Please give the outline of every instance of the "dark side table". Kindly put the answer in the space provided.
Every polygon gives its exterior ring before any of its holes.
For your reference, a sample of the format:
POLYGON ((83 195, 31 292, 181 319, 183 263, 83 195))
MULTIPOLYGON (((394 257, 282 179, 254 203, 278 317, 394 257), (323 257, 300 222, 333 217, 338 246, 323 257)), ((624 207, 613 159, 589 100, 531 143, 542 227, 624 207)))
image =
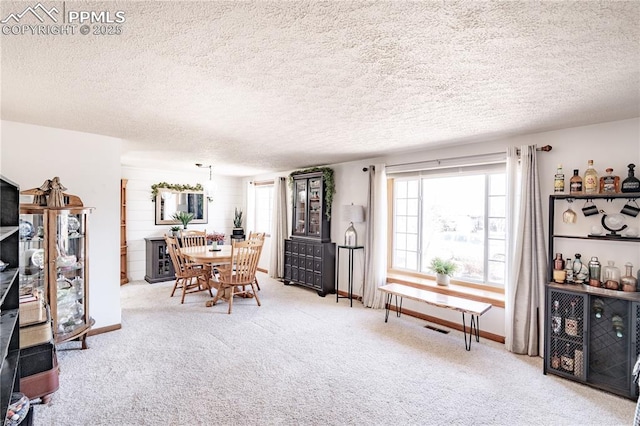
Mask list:
POLYGON ((336 255, 336 277, 335 288, 336 296, 336 300, 337 304, 340 298, 348 298, 350 301, 350 306, 353 307, 353 276, 354 252, 357 250, 364 250, 364 246, 354 246, 338 245, 336 255), (348 296, 340 296, 338 292, 339 282, 339 277, 340 253, 341 249, 348 250, 348 296))

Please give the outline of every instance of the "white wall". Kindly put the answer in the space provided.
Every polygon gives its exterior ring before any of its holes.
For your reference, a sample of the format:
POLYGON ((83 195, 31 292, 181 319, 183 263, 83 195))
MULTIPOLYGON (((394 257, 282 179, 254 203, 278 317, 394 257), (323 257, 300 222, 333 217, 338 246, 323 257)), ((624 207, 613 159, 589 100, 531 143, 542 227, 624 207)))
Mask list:
MULTIPOLYGON (((596 170, 601 176, 607 167, 613 167, 614 173, 624 178, 627 174, 627 164, 632 162, 639 166, 636 175, 640 178, 640 118, 632 119, 521 136, 434 149, 410 152, 365 160, 330 165, 334 170, 337 191, 334 198, 331 226, 332 241, 339 243, 344 242, 344 232, 349 224, 342 219, 341 206, 352 203, 366 205, 368 181, 368 174, 362 171, 363 167, 378 163, 389 165, 507 151, 507 147, 535 144, 539 147, 549 144, 553 147, 552 152, 538 152, 539 172, 541 177, 541 195, 544 200, 544 224, 548 224, 547 198, 553 191, 553 181, 557 165, 562 162, 568 182, 572 169, 577 168, 582 176, 589 159, 593 159, 596 170)), ((557 249, 573 258, 573 253, 580 252, 587 260, 592 256, 598 256, 603 262, 611 258, 620 266, 630 260, 634 265, 634 270, 640 268, 640 244, 621 245, 613 248, 608 244, 594 247, 593 243, 576 240, 571 243, 562 245, 557 249)), ((504 336, 504 309, 494 307, 482 317, 482 330, 504 336)), ((455 322, 460 322, 459 313, 407 301, 406 308, 455 322)), ((354 270, 354 292, 361 294, 364 257, 360 254, 356 256, 354 270)), ((574 232, 586 234, 597 218, 585 218, 580 216, 574 232)), ((347 290, 346 251, 342 256, 339 274, 340 290, 347 290)), ((365 224, 355 224, 359 242, 366 243, 365 224)), ((612 212, 618 212, 620 207, 618 203, 602 206, 612 212)), ((263 180, 274 176, 255 176, 255 180, 263 180)), ((545 242, 548 235, 548 226, 545 226, 545 242)))
MULTIPOLYGON (((127 180, 127 199, 126 203, 127 219, 128 273, 130 280, 144 280, 146 260, 144 238, 164 235, 169 231, 170 225, 155 225, 155 204, 151 199, 151 185, 160 182, 195 185, 209 179, 208 169, 198 169, 194 163, 194 172, 164 170, 142 169, 127 167, 122 167, 122 178, 127 180)), ((227 244, 233 227, 234 207, 245 209, 245 189, 240 178, 218 176, 214 175, 213 179, 216 185, 213 201, 208 204, 208 224, 189 224, 188 229, 205 230, 209 233, 215 231, 224 233, 227 244)))
MULTIPOLYGON (((145 271, 144 237, 163 235, 169 226, 154 224, 154 205, 150 198, 151 184, 162 181, 194 184, 208 179, 208 170, 196 170, 192 173, 162 170, 145 170, 120 167, 120 139, 39 126, 2 121, 0 148, 0 173, 20 184, 23 189, 39 186, 45 179, 58 175, 70 193, 79 195, 87 206, 97 207, 91 217, 90 262, 90 298, 91 314, 96 320, 96 327, 119 324, 121 320, 119 293, 119 188, 121 178, 129 179, 127 207, 127 236, 129 247, 129 278, 133 280, 143 279, 145 271)), ((347 204, 366 204, 367 175, 362 168, 378 162, 393 164, 492 152, 504 151, 507 146, 528 144, 553 145, 553 151, 538 155, 543 196, 547 197, 553 191, 553 177, 558 162, 563 164, 567 178, 573 168, 579 168, 582 175, 588 159, 593 159, 600 175, 608 167, 613 167, 616 174, 626 177, 626 164, 633 162, 640 166, 640 119, 619 121, 439 149, 427 150, 334 165, 337 192, 334 199, 331 227, 332 240, 341 244, 347 224, 341 216, 341 206, 347 204)), ((192 228, 231 232, 234 206, 246 207, 246 179, 213 176, 218 184, 215 199, 209 206, 209 222, 205 225, 192 225, 192 228)), ((640 248, 636 243, 631 248, 611 251, 609 246, 593 248, 581 243, 576 247, 561 247, 568 253, 582 252, 585 258, 595 255, 606 261, 610 256, 620 265, 630 260, 637 269, 640 265, 640 248)), ((504 335, 504 311, 495 307, 483 317, 482 330, 504 335)), ((448 311, 418 305, 406 307, 454 321, 459 321, 458 315, 448 311)), ((361 293, 363 258, 356 257, 355 293, 361 293)), ((355 224, 360 243, 366 241, 364 224, 355 224)), ((340 289, 346 289, 346 271, 344 265, 340 268, 340 289)), ((590 229, 590 221, 580 217, 576 230, 590 229)), ((283 172, 251 179, 262 180, 290 174, 283 172)), ((268 264, 268 252, 261 264, 268 264)))
POLYGON ((119 287, 119 234, 120 158, 121 140, 109 137, 46 127, 2 121, 0 153, 0 173, 18 183, 22 190, 38 187, 47 179, 58 176, 69 194, 79 195, 85 206, 96 207, 89 219, 89 294, 90 314, 96 321, 95 328, 120 324, 121 318, 119 287))

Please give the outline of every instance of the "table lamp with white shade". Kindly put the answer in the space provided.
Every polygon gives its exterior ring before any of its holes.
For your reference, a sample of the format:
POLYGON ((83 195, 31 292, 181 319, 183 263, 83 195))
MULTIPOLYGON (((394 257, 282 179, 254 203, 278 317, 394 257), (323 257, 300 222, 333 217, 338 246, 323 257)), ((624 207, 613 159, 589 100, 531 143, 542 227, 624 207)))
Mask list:
POLYGON ((352 247, 357 246, 357 233, 353 225, 355 223, 359 223, 364 222, 364 207, 360 205, 354 205, 353 203, 350 205, 344 205, 342 213, 343 213, 344 220, 350 222, 350 224, 345 233, 345 238, 344 245, 352 247))

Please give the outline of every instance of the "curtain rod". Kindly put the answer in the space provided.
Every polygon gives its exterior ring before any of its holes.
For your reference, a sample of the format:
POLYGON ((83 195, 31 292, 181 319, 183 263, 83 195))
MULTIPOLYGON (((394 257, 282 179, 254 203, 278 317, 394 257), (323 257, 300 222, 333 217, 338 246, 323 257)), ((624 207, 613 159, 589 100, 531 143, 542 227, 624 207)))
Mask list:
MULTIPOLYGON (((536 147, 536 151, 548 152, 552 150, 552 146, 550 145, 546 145, 542 147, 536 147)), ((520 155, 520 149, 517 149, 517 154, 520 155)))
MULTIPOLYGON (((490 156, 504 154, 501 152, 493 152, 495 153, 473 155, 457 157, 452 157, 458 159, 470 159, 490 156)), ((546 145, 541 147, 536 147, 536 151, 547 152, 552 151, 552 145, 546 145)), ((420 164, 425 162, 423 160, 418 162, 412 162, 395 164, 391 166, 401 166, 415 164, 420 164)), ((365 167, 361 170, 366 173, 370 168, 375 170, 375 166, 370 166, 369 168, 365 167)), ((445 159, 441 159, 429 160, 438 162, 448 160, 452 158, 447 158, 445 159)), ((517 155, 520 155, 520 149, 517 149, 517 155)))

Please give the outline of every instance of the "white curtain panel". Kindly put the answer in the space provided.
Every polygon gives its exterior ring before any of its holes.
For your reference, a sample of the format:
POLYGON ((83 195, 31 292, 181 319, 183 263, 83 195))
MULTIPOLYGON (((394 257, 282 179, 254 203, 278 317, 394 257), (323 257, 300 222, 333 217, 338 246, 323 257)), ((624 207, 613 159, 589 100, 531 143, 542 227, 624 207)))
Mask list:
POLYGON ((519 157, 517 148, 510 148, 507 153, 507 172, 508 178, 507 189, 509 246, 508 251, 511 255, 508 264, 507 276, 508 280, 505 287, 505 347, 511 352, 533 356, 540 355, 543 347, 542 325, 544 316, 544 292, 547 269, 547 259, 538 171, 535 146, 521 146, 519 157))
POLYGON ((377 164, 369 167, 369 183, 366 224, 367 241, 365 247, 365 279, 363 301, 364 306, 377 309, 384 307, 384 295, 377 289, 381 286, 386 284, 387 258, 387 178, 384 164, 377 164))
POLYGON ((284 240, 288 237, 287 220, 287 183, 285 177, 279 177, 274 180, 274 191, 272 213, 271 236, 271 252, 269 268, 269 276, 275 279, 283 278, 284 274, 284 240))

